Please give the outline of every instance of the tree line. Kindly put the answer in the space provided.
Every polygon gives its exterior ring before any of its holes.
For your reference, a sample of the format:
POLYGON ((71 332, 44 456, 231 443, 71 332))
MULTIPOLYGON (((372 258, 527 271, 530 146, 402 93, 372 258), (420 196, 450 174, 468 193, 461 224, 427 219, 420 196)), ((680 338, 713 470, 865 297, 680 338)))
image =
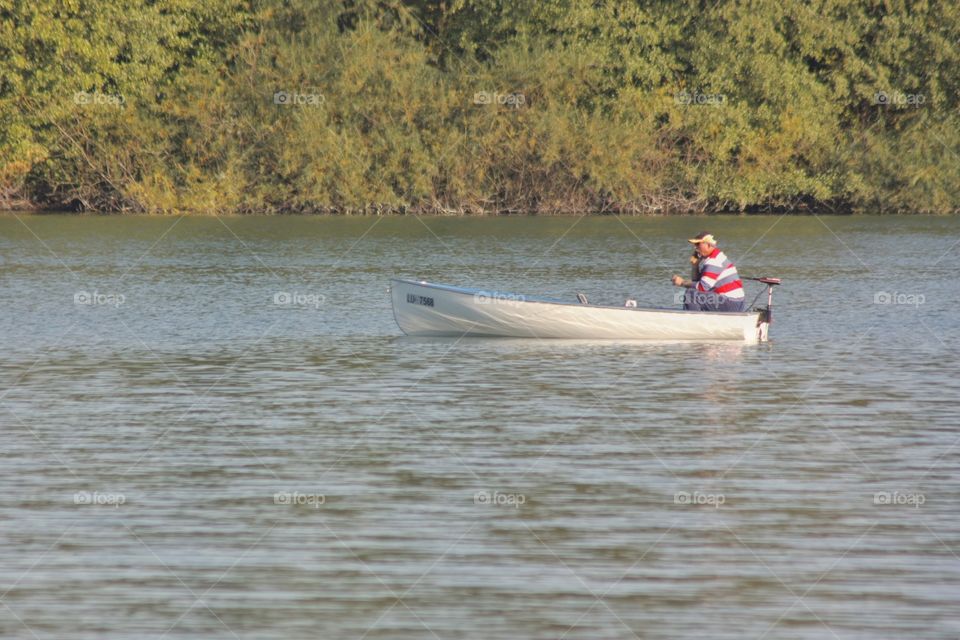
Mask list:
POLYGON ((342 213, 640 213, 812 211, 948 214, 960 208, 960 5, 951 2, 892 0, 735 0, 676 2, 672 0, 246 0, 0 0, 0 209, 41 208, 121 212, 342 213))

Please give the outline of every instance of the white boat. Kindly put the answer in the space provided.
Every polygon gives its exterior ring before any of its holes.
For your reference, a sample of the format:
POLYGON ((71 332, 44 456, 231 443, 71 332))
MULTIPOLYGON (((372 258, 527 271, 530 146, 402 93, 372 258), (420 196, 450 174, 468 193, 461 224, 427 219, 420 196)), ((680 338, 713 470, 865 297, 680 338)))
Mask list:
POLYGON ((492 337, 510 337, 558 339, 673 341, 738 341, 753 343, 767 341, 773 285, 780 282, 775 279, 757 279, 768 284, 768 308, 746 312, 711 312, 670 309, 626 307, 587 304, 401 279, 393 279, 390 284, 395 319, 401 330, 409 336, 492 337))

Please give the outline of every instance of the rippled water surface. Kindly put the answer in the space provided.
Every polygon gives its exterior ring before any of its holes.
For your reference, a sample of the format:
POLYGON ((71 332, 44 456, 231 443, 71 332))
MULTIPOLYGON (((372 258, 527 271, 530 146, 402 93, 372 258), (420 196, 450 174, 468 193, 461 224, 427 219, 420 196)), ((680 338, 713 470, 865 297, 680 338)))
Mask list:
POLYGON ((957 638, 960 634, 960 386, 956 219, 855 217, 394 219, 0 216, 0 368, 0 636, 7 638, 317 638, 329 639, 499 638, 957 638), (401 276, 572 299, 578 290, 598 302, 672 306, 671 273, 686 271, 687 237, 704 227, 714 232, 744 274, 782 276, 771 343, 761 346, 404 338, 393 321, 387 289, 390 277, 401 276))

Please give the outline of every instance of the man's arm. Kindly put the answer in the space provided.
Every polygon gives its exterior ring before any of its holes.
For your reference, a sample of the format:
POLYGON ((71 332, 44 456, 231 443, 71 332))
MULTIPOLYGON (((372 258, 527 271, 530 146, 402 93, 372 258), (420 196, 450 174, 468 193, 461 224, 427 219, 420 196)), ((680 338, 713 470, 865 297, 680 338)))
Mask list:
POLYGON ((687 280, 684 279, 678 275, 672 276, 672 281, 675 286, 689 288, 695 287, 700 277, 700 258, 696 252, 690 257, 691 269, 691 279, 687 280))

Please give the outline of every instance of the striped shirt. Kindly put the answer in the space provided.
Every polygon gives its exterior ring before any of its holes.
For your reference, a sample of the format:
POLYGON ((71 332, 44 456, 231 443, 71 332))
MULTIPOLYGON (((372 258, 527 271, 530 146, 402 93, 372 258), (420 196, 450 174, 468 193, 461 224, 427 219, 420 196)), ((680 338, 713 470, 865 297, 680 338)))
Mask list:
POLYGON ((724 295, 732 299, 743 299, 745 295, 742 284, 735 266, 719 248, 715 248, 711 254, 700 261, 699 267, 700 271, 700 278, 696 284, 696 290, 700 292, 709 292, 724 295))

